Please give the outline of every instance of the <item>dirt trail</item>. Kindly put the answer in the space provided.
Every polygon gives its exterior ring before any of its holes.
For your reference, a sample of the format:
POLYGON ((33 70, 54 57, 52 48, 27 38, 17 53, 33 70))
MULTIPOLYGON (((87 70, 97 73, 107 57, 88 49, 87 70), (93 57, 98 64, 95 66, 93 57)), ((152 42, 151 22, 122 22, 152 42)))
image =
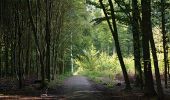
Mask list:
POLYGON ((86 78, 87 77, 81 76, 73 76, 65 80, 63 84, 64 84, 64 94, 66 94, 66 98, 68 98, 65 100, 107 100, 107 98, 103 95, 101 91, 99 91, 93 87, 93 83, 86 78))
POLYGON ((65 90, 66 94, 67 92, 71 93, 69 92, 83 91, 93 90, 94 88, 93 89, 91 84, 86 77, 82 76, 74 76, 72 77, 71 77, 65 80, 64 83, 65 90))

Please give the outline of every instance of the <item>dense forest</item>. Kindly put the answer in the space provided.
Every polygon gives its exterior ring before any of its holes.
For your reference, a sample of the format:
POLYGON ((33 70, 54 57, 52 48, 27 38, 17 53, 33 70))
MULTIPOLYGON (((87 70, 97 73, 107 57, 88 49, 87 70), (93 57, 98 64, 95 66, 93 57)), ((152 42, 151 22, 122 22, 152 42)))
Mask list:
MULTIPOLYGON (((63 80, 67 85, 67 78, 71 77, 86 78, 94 82, 93 84, 99 84, 103 87, 111 91, 108 93, 102 89, 101 91, 106 93, 101 95, 111 96, 113 100, 115 100, 112 93, 117 85, 119 89, 123 87, 122 91, 126 94, 138 91, 141 94, 136 96, 143 100, 151 100, 147 98, 162 100, 166 100, 170 99, 169 93, 170 87, 170 40, 170 0, 0 0, 0 94, 7 95, 22 95, 27 96, 27 92, 31 91, 31 96, 35 96, 32 91, 38 91, 38 95, 45 93, 51 95, 46 92, 50 92, 55 89, 52 94, 58 95, 58 90, 61 94, 62 89, 58 89, 59 85, 64 85, 63 80)), ((107 98, 101 100, 111 100, 107 98)), ((99 100, 101 99, 91 99, 94 100, 99 100)), ((119 99, 124 96, 121 95, 119 99)), ((4 96, 1 97, 6 100, 4 96)))

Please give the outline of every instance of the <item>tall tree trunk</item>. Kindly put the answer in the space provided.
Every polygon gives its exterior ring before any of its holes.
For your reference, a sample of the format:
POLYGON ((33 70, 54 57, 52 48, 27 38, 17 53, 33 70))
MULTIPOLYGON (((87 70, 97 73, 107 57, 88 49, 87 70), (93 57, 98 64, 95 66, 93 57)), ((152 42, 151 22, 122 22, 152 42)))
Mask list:
POLYGON ((2 43, 0 41, 0 79, 2 76, 2 43))
POLYGON ((17 41, 18 27, 18 23, 16 22, 17 20, 17 12, 15 10, 15 27, 14 38, 14 42, 13 47, 14 45, 13 50, 13 54, 12 52, 13 57, 12 62, 13 62, 12 66, 13 65, 14 74, 16 75, 17 70, 16 66, 17 68, 17 61, 16 52, 17 48, 16 50, 17 46, 17 41))
POLYGON ((166 42, 167 35, 165 29, 165 0, 161 0, 161 14, 162 24, 161 22, 162 26, 162 30, 163 40, 163 44, 164 58, 164 67, 165 71, 164 72, 165 84, 165 88, 167 88, 167 66, 168 68, 167 64, 168 66, 168 61, 167 48, 167 40, 166 42))
POLYGON ((8 76, 9 74, 9 44, 8 33, 6 32, 4 36, 4 41, 5 39, 4 43, 5 41, 5 51, 4 55, 5 61, 5 76, 8 76))
POLYGON ((19 49, 18 54, 18 71, 19 83, 19 87, 21 90, 22 86, 22 74, 21 69, 22 71, 21 66, 21 32, 19 27, 18 38, 18 51, 19 49))
POLYGON ((30 71, 29 67, 30 69, 30 63, 29 65, 30 61, 29 63, 30 59, 30 44, 31 40, 30 42, 31 38, 31 36, 28 32, 27 34, 28 35, 27 38, 28 36, 27 41, 27 46, 26 55, 26 59, 25 72, 26 75, 29 75, 29 69, 30 71))
MULTIPOLYGON (((11 65, 11 75, 15 75, 14 74, 15 70, 14 72, 15 65, 14 60, 15 60, 14 56, 15 58, 15 40, 13 39, 12 43, 11 44, 11 63, 10 61, 11 65)), ((14 36, 12 37, 14 38, 14 36)), ((15 35, 15 32, 14 33, 15 35)))
POLYGON ((157 87, 157 91, 159 98, 159 100, 162 100, 160 99, 164 100, 164 95, 162 86, 161 82, 160 73, 158 65, 158 60, 157 56, 156 51, 155 43, 153 38, 152 27, 150 27, 150 35, 151 33, 150 37, 150 41, 152 52, 153 59, 154 63, 155 71, 156 81, 157 87))
POLYGON ((37 53, 38 53, 41 67, 41 73, 42 83, 42 87, 45 87, 45 72, 44 61, 43 54, 40 48, 40 46, 38 40, 36 28, 34 23, 33 18, 31 11, 31 7, 30 2, 31 1, 27 0, 27 4, 28 8, 29 17, 32 28, 33 33, 35 41, 37 53))
POLYGON ((35 56, 36 60, 35 63, 36 61, 35 67, 36 65, 36 75, 38 80, 39 78, 39 66, 38 68, 39 64, 39 56, 37 52, 36 53, 36 58, 35 56))
POLYGON ((47 70, 46 74, 47 72, 47 78, 49 82, 50 80, 50 37, 51 39, 50 32, 50 20, 49 22, 50 18, 50 0, 46 0, 46 45, 47 43, 46 50, 46 72, 47 70))
POLYGON ((142 8, 142 27, 143 41, 142 39, 143 52, 144 68, 145 85, 144 87, 145 95, 152 96, 154 96, 156 93, 154 87, 152 72, 151 67, 150 53, 149 44, 150 29, 151 27, 151 0, 141 0, 142 8))
POLYGON ((22 55, 21 52, 22 54, 21 47, 21 41, 22 33, 20 32, 22 32, 21 28, 23 27, 23 21, 22 23, 23 19, 23 16, 21 14, 21 10, 20 12, 21 8, 21 1, 16 2, 18 3, 17 6, 18 6, 17 9, 17 19, 18 27, 17 25, 18 31, 18 76, 19 80, 18 78, 19 82, 19 89, 23 88, 22 87, 22 69, 21 68, 22 64, 21 55, 22 55))
POLYGON ((168 64, 167 68, 168 66, 167 70, 168 78, 170 78, 170 73, 169 75, 170 70, 169 72, 170 68, 169 70, 169 62, 168 64))
POLYGON ((52 70, 51 75, 52 73, 51 79, 54 80, 55 72, 54 74, 55 71, 55 67, 54 69, 55 63, 53 62, 55 62, 54 58, 55 60, 55 49, 54 45, 55 47, 54 43, 55 43, 53 39, 52 49, 51 62, 51 72, 52 70))
MULTIPOLYGON (((150 41, 152 52, 153 60, 154 62, 155 72, 157 87, 157 91, 159 99, 160 100, 160 99, 164 100, 164 95, 162 86, 161 82, 160 73, 158 65, 158 60, 156 52, 156 48, 153 36, 152 30, 152 26, 150 23, 150 27, 148 27, 150 32, 149 33, 150 37, 149 35, 150 41)), ((151 16, 149 22, 151 23, 151 16)), ((150 8, 151 10, 151 5, 149 6, 150 8)))
POLYGON ((116 50, 119 60, 122 70, 126 85, 126 89, 131 89, 130 83, 126 69, 123 59, 121 52, 121 51, 118 38, 117 26, 116 25, 115 17, 113 4, 111 0, 108 0, 110 7, 112 19, 112 24, 110 23, 109 18, 107 14, 107 12, 103 3, 102 0, 99 0, 100 4, 102 8, 108 23, 110 29, 115 42, 116 50))
POLYGON ((143 86, 143 82, 142 75, 141 65, 140 61, 141 63, 140 57, 141 59, 140 50, 141 46, 140 45, 140 37, 139 33, 140 35, 139 26, 139 17, 138 19, 139 14, 138 5, 138 1, 136 0, 132 0, 132 25, 133 37, 134 53, 135 70, 136 74, 136 85, 141 87, 142 90, 143 86))

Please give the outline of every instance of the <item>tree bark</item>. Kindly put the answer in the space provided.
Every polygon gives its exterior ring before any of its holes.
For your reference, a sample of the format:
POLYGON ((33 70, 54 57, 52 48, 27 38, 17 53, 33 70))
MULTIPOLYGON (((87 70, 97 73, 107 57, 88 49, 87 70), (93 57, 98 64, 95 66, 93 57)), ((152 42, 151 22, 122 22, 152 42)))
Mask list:
POLYGON ((165 29, 165 0, 161 0, 161 18, 162 30, 163 40, 163 44, 164 58, 164 72, 165 84, 165 88, 167 88, 167 74, 168 76, 167 71, 168 63, 168 59, 167 50, 168 52, 167 47, 167 40, 166 42, 167 35, 165 29))
POLYGON ((149 0, 141 0, 142 8, 142 33, 143 37, 142 41, 143 51, 144 69, 145 84, 144 89, 145 95, 152 96, 156 95, 156 93, 154 87, 152 72, 151 67, 150 53, 149 44, 149 39, 150 39, 149 37, 151 33, 150 34, 151 22, 151 1, 149 0))
POLYGON ((154 63, 155 71, 156 81, 157 87, 157 91, 159 99, 160 100, 162 100, 160 99, 164 100, 164 94, 161 82, 160 73, 158 63, 158 58, 157 57, 155 43, 153 37, 152 29, 150 26, 150 32, 151 30, 150 35, 151 33, 150 37, 150 41, 152 52, 153 59, 154 63))
POLYGON ((26 75, 29 75, 30 65, 30 55, 31 57, 30 52, 30 44, 31 40, 30 42, 31 38, 31 36, 28 32, 27 34, 28 34, 27 38, 28 36, 27 41, 27 46, 26 55, 26 59, 25 72, 26 75))
MULTIPOLYGON (((17 10, 17 19, 18 27, 17 25, 18 31, 17 33, 18 37, 18 42, 17 40, 18 48, 18 56, 17 54, 18 61, 18 65, 17 70, 18 74, 17 72, 18 76, 19 88, 20 90, 22 87, 22 80, 21 76, 22 78, 21 71, 21 30, 20 21, 19 8, 17 10)), ((19 3, 19 2, 18 1, 18 3, 19 3)))
POLYGON ((0 41, 0 78, 2 78, 2 43, 0 41))
POLYGON ((48 0, 46 0, 46 46, 47 44, 46 49, 46 69, 47 73, 46 71, 48 81, 50 81, 50 42, 51 38, 50 33, 50 1, 48 0))
POLYGON ((143 81, 142 76, 141 63, 139 62, 141 62, 140 58, 141 60, 140 49, 141 49, 140 42, 140 38, 139 23, 139 17, 138 19, 139 14, 138 5, 138 1, 136 0, 132 0, 132 27, 133 37, 134 53, 134 60, 136 76, 136 85, 141 87, 142 90, 143 86, 143 81))
POLYGON ((40 63, 41 67, 41 74, 42 82, 41 80, 42 84, 42 87, 45 87, 45 70, 44 63, 43 54, 40 48, 38 40, 36 28, 34 24, 33 17, 32 18, 31 8, 30 1, 28 0, 27 1, 28 10, 30 22, 31 24, 34 37, 36 46, 37 49, 36 49, 39 56, 40 63))
POLYGON ((5 47, 5 51, 4 55, 5 61, 5 76, 6 78, 9 74, 9 38, 8 34, 9 36, 8 32, 5 31, 4 37, 5 47))

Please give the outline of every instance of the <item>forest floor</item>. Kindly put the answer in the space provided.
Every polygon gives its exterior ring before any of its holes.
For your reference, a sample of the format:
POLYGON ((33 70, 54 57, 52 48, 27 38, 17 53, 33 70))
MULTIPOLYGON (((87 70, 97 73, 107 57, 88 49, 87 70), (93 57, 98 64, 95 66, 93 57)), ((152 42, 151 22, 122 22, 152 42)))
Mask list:
MULTIPOLYGON (((110 96, 106 95, 103 90, 96 89, 98 88, 94 87, 97 86, 94 82, 90 80, 86 77, 82 76, 71 76, 63 81, 63 82, 60 86, 56 85, 56 87, 51 88, 53 89, 48 89, 48 91, 44 90, 41 91, 29 88, 21 90, 13 90, 0 92, 3 95, 0 95, 0 100, 35 100, 39 99, 55 100, 109 100, 110 96)), ((100 89, 101 89, 104 87, 100 87, 100 89)))
MULTIPOLYGON (((124 90, 125 85, 119 81, 113 86, 108 88, 107 83, 97 83, 90 79, 84 76, 71 76, 64 80, 61 85, 57 85, 53 88, 49 88, 46 92, 46 90, 41 90, 33 89, 32 87, 30 88, 19 90, 1 91, 0 92, 0 100, 157 100, 155 99, 149 99, 145 97, 144 98, 144 93, 138 89, 134 88, 130 91, 124 90)), ((166 95, 166 100, 170 100, 168 95, 166 95)))

